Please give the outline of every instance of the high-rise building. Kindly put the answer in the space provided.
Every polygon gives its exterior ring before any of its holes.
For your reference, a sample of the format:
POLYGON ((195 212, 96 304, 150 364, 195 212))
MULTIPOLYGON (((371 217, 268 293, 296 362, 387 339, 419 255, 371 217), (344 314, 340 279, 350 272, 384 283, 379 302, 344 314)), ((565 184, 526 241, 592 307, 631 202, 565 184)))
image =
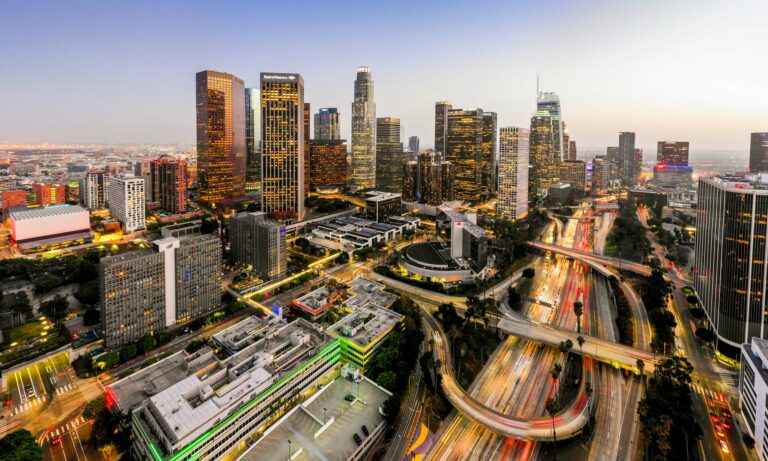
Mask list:
POLYGON ((453 107, 449 102, 445 101, 436 102, 435 109, 435 152, 440 153, 445 159, 446 151, 446 135, 448 118, 448 113, 453 107))
POLYGON ((66 203, 66 190, 64 185, 58 184, 36 183, 32 185, 32 189, 35 195, 36 204, 42 207, 54 205, 58 205, 66 203))
POLYGON ((125 232, 131 232, 145 228, 146 199, 144 179, 139 177, 113 176, 109 181, 107 200, 112 217, 120 222, 125 232))
POLYGON ((385 221, 392 216, 400 215, 402 212, 402 195, 394 193, 379 191, 370 191, 366 194, 365 205, 365 218, 371 220, 379 222, 385 221))
POLYGON ((555 137, 554 126, 558 124, 549 111, 537 111, 531 118, 531 127, 529 137, 529 199, 539 199, 547 193, 550 185, 559 182, 559 162, 556 157, 555 148, 555 137))
POLYGON ((188 177, 187 166, 187 160, 173 157, 168 155, 164 155, 149 162, 149 182, 145 182, 146 201, 157 202, 162 209, 170 213, 181 213, 187 211, 187 181, 188 177))
POLYGON ((565 122, 563 122, 563 126, 565 131, 563 134, 563 144, 562 161, 569 160, 570 158, 570 150, 569 152, 570 144, 570 138, 568 133, 567 130, 565 122))
POLYGON ((487 199, 496 192, 496 161, 497 139, 497 114, 493 112, 483 112, 482 145, 481 170, 481 194, 483 198, 487 199))
POLYGON ((409 150, 413 156, 413 160, 414 159, 419 156, 420 145, 420 141, 418 136, 410 136, 408 142, 408 146, 409 150))
POLYGON ((336 140, 341 139, 340 132, 339 112, 338 112, 337 108, 321 108, 314 116, 314 140, 336 140))
POLYGON ((287 265, 286 241, 280 224, 269 219, 265 212, 243 212, 231 217, 229 222, 230 232, 230 262, 234 265, 239 265, 245 267, 251 267, 255 273, 273 280, 280 279, 286 275, 287 265))
POLYGON ((310 103, 306 102, 304 104, 304 130, 303 134, 304 138, 304 194, 305 198, 309 196, 310 188, 310 137, 311 129, 310 125, 311 121, 311 108, 310 103))
POLYGON ((414 160, 410 160, 403 164, 403 175, 402 198, 403 202, 416 202, 418 199, 418 170, 419 172, 418 162, 414 160))
POLYGON ((766 270, 766 245, 768 205, 768 175, 753 174, 746 178, 724 177, 699 178, 694 271, 694 285, 712 327, 718 338, 718 347, 728 353, 728 348, 721 347, 723 343, 737 349, 754 337, 765 339, 768 335, 765 327, 768 322, 768 311, 766 307, 766 294, 768 290, 768 274, 766 270))
POLYGON ((305 163, 304 131, 305 127, 304 86, 303 78, 298 74, 272 73, 261 73, 262 140, 261 145, 262 169, 262 210, 276 217, 295 219, 302 219, 304 215, 305 185, 304 171, 305 163))
POLYGON ((528 210, 528 182, 530 149, 529 144, 529 133, 527 129, 515 127, 502 127, 499 131, 499 154, 498 177, 497 216, 503 219, 515 220, 524 217, 528 210))
POLYGON ((406 160, 402 142, 400 140, 400 135, 401 127, 399 118, 389 117, 377 117, 376 134, 376 188, 383 191, 396 193, 400 193, 402 189, 403 173, 403 165, 406 160))
POLYGON ((454 165, 454 176, 455 180, 454 191, 455 199, 460 200, 475 201, 480 200, 483 189, 483 174, 482 170, 483 158, 483 146, 484 124, 483 111, 479 109, 468 110, 458 109, 448 110, 445 137, 445 149, 444 158, 454 165))
POLYGON ((351 133, 352 167, 350 185, 353 190, 375 188, 376 176, 376 111, 374 97, 374 84, 371 72, 367 66, 357 68, 357 75, 354 85, 354 100, 352 104, 352 129, 351 133))
POLYGON ((576 160, 566 160, 561 162, 560 171, 560 182, 570 184, 572 189, 584 192, 586 188, 586 165, 584 161, 576 160))
POLYGON ((749 170, 754 173, 768 171, 768 132, 757 132, 751 133, 749 170))
POLYGON ((657 162, 668 165, 689 165, 689 142, 677 142, 659 141, 657 144, 657 162))
POLYGON ((403 167, 403 200, 407 202, 417 202, 435 206, 454 199, 454 169, 451 163, 442 160, 434 151, 427 149, 420 154, 417 161, 407 161, 403 167))
POLYGON ((106 193, 109 177, 105 170, 91 170, 86 172, 80 184, 80 195, 81 203, 87 208, 92 210, 106 208, 106 193))
POLYGON ((261 191, 261 159, 260 155, 261 149, 261 119, 260 90, 257 88, 245 88, 245 114, 246 146, 246 177, 245 188, 246 192, 261 191))
POLYGON ((346 187, 348 178, 347 175, 347 145, 345 140, 337 139, 310 140, 310 180, 311 188, 315 190, 332 189, 338 189, 346 187))
POLYGON ((622 170, 621 170, 623 163, 621 160, 619 153, 619 147, 615 146, 609 146, 606 150, 606 177, 608 181, 622 180, 622 170))
POLYGON ((576 160, 577 156, 577 145, 575 140, 570 140, 569 142, 568 155, 568 160, 576 160))
POLYGON ((131 343, 144 336, 207 314, 218 308, 221 302, 222 256, 220 240, 216 235, 199 233, 199 223, 186 224, 189 230, 184 237, 166 237, 153 242, 154 247, 104 258, 100 261, 100 283, 102 310, 102 321, 107 347, 111 350, 131 343))
POLYGON ((634 153, 633 159, 632 174, 632 185, 638 185, 640 182, 640 178, 642 170, 643 156, 643 149, 635 148, 634 153))
POLYGON ((602 155, 598 155, 593 159, 592 166, 592 175, 591 179, 592 183, 592 192, 595 193, 598 191, 606 189, 608 178, 608 167, 606 164, 606 158, 602 155))
POLYGON ((245 193, 246 159, 245 89, 243 81, 231 74, 207 70, 196 74, 198 196, 200 200, 212 204, 219 204, 227 200, 243 197, 245 193))
POLYGON ((555 170, 559 169, 559 162, 565 158, 566 149, 564 145, 564 136, 566 132, 566 128, 563 121, 559 96, 553 92, 539 92, 537 99, 537 111, 541 112, 544 111, 549 112, 552 121, 553 155, 555 166, 555 170))
POLYGON ((620 132, 619 137, 618 156, 619 154, 619 173, 622 180, 622 184, 626 187, 633 187, 637 185, 637 178, 639 178, 639 171, 635 171, 636 166, 635 139, 635 133, 631 132, 620 132))

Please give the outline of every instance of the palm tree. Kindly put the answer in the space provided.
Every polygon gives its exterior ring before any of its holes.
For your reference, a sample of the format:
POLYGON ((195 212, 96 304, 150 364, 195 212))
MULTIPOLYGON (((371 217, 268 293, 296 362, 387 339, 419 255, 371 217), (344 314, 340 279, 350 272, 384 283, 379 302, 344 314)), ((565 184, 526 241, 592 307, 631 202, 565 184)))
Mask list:
POLYGON ((575 301, 573 305, 574 312, 577 318, 577 321, 578 333, 581 333, 581 325, 580 320, 583 313, 583 303, 579 301, 575 301))
POLYGON ((553 443, 556 444, 555 416, 559 411, 559 404, 555 398, 549 398, 546 403, 546 409, 548 413, 552 419, 553 435, 553 443))
POLYGON ((557 394, 558 379, 562 371, 562 367, 559 363, 555 363, 552 369, 551 374, 553 380, 555 384, 555 394, 557 394))
POLYGON ((569 339, 568 339, 560 343, 559 348, 563 354, 565 359, 565 368, 566 370, 565 375, 567 380, 568 373, 567 372, 569 364, 569 359, 568 361, 570 351, 571 351, 573 346, 573 342, 569 339))
POLYGON ((583 346, 585 342, 585 338, 583 336, 579 335, 577 338, 577 341, 579 345, 580 349, 580 355, 584 356, 583 355, 583 346))

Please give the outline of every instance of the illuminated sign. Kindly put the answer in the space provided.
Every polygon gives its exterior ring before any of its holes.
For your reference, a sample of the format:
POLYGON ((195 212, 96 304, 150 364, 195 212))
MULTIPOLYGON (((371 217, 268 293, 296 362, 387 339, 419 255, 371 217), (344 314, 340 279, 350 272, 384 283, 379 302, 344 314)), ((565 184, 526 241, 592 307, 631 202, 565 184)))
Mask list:
POLYGON ((287 80, 292 81, 296 79, 296 75, 264 75, 263 77, 264 79, 275 80, 287 80))

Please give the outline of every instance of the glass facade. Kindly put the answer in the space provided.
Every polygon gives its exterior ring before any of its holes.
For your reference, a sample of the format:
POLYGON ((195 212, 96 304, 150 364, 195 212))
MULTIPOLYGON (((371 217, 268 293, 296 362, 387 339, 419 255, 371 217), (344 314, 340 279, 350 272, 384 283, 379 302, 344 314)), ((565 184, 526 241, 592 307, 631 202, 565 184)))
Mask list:
POLYGON ((198 191, 200 200, 214 204, 243 196, 245 191, 246 146, 245 141, 245 88, 242 80, 230 74, 212 71, 203 71, 196 74, 196 90, 198 191))
POLYGON ((753 337, 765 338, 765 294, 767 289, 765 264, 768 257, 766 238, 768 218, 768 188, 764 185, 734 178, 703 178, 699 180, 694 284, 706 312, 719 339, 732 346, 738 347, 753 337))
POLYGON ((441 101, 436 103, 435 108, 435 151, 440 154, 445 155, 447 151, 446 143, 447 117, 449 111, 452 110, 452 105, 446 101, 441 101))
POLYGON ((635 133, 631 132, 621 132, 619 135, 619 144, 618 148, 619 160, 619 174, 624 185, 631 187, 635 186, 639 177, 639 171, 635 172, 635 133))
POLYGON ((399 194, 402 190, 403 175, 403 165, 406 160, 402 142, 400 142, 400 119, 391 117, 377 118, 376 135, 376 189, 399 194))
POLYGON ((499 157, 498 180, 497 214, 500 218, 512 220, 519 219, 527 214, 528 208, 529 131, 525 129, 516 127, 502 127, 499 131, 499 157))
POLYGON ((481 178, 482 182, 481 193, 484 199, 487 199, 496 192, 496 161, 497 135, 497 114, 492 112, 483 112, 482 146, 481 171, 481 178))
POLYGON ((751 172, 755 173, 768 171, 768 132, 757 132, 755 133, 751 133, 750 154, 750 162, 749 167, 751 172))
POLYGON ((149 178, 147 198, 151 201, 159 203, 162 209, 171 213, 181 213, 187 211, 187 160, 183 159, 179 159, 169 156, 162 156, 149 162, 149 178))
POLYGON ((369 67, 359 67, 357 71, 357 77, 354 83, 354 100, 352 104, 352 129, 351 133, 352 165, 350 184, 353 189, 367 189, 375 187, 376 177, 376 112, 374 98, 374 84, 369 67))
POLYGON ((261 118, 262 122, 261 135, 262 183, 262 210, 277 219, 301 219, 304 214, 305 187, 304 183, 305 153, 304 141, 305 117, 303 78, 298 74, 261 73, 261 118))
POLYGON ((554 127, 557 123, 551 113, 546 111, 539 111, 532 116, 529 143, 529 159, 530 163, 529 176, 529 199, 540 198, 548 191, 550 185, 559 182, 558 162, 556 162, 554 146, 554 127))
POLYGON ((454 195, 457 200, 477 201, 481 198, 482 184, 483 138, 484 126, 483 111, 479 109, 469 110, 453 109, 448 111, 447 120, 445 159, 454 165, 454 195))
POLYGON ((261 136, 260 132, 261 126, 261 114, 259 100, 259 88, 245 88, 245 115, 246 137, 246 178, 245 189, 247 192, 258 191, 261 189, 261 163, 260 152, 261 136))
POLYGON ((314 138, 317 140, 336 140, 341 139, 340 134, 339 114, 337 108, 322 108, 314 116, 314 138))
POLYGON ((669 165, 688 165, 689 149, 689 142, 675 142, 659 141, 657 144, 657 162, 669 165))
POLYGON ((347 187, 347 145, 345 140, 335 139, 337 140, 312 140, 310 143, 310 181, 312 189, 316 190, 321 189, 330 189, 347 187))

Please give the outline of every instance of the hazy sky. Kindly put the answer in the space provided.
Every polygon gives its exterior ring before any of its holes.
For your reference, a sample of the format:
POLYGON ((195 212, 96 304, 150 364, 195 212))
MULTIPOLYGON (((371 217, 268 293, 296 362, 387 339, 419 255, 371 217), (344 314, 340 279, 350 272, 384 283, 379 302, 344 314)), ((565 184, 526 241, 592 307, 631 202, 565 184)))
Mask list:
POLYGON ((619 131, 636 131, 639 146, 650 148, 660 139, 689 140, 692 150, 707 148, 747 149, 750 131, 768 131, 768 1, 518 1, 277 1, 207 2, 19 1, 0 1, 0 142, 103 143, 195 142, 195 72, 206 69, 230 72, 255 85, 261 71, 296 72, 303 74, 313 112, 320 107, 338 107, 342 115, 343 136, 349 139, 351 103, 356 66, 369 65, 374 75, 377 115, 401 117, 404 143, 411 134, 421 137, 423 146, 432 146, 434 101, 449 100, 457 107, 478 107, 498 113, 499 126, 526 126, 535 107, 536 73, 540 75, 543 90, 558 92, 571 136, 581 146, 616 145, 619 131))

